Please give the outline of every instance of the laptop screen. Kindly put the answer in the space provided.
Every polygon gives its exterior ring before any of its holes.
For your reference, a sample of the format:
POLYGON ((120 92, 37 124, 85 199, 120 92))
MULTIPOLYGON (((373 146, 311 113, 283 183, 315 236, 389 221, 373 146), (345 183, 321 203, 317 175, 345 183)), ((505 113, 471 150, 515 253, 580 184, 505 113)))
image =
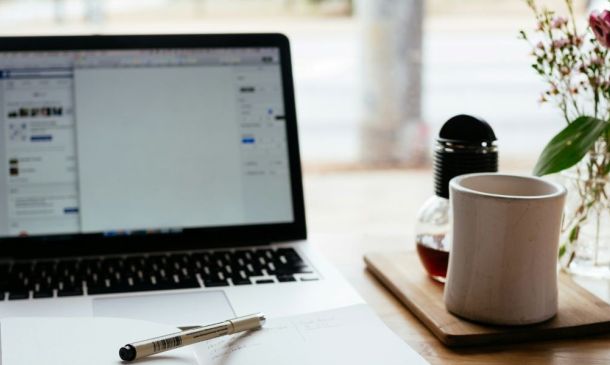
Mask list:
POLYGON ((32 52, 0 52, 0 157, 0 237, 36 236, 62 234, 96 233, 108 236, 178 232, 190 228, 289 223, 294 221, 279 49, 271 47, 234 48, 216 48, 83 50, 32 52))

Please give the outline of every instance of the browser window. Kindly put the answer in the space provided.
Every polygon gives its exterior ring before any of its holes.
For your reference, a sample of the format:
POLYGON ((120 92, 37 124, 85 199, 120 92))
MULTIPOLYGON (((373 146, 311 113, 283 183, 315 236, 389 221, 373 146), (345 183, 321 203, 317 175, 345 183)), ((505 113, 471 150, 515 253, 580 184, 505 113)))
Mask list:
POLYGON ((243 49, 201 49, 49 52, 0 54, 0 109, 3 126, 0 132, 5 157, 0 172, 0 208, 0 236, 35 235, 61 233, 85 233, 126 234, 153 231, 173 231, 192 227, 293 222, 279 51, 272 48, 247 48, 243 49))

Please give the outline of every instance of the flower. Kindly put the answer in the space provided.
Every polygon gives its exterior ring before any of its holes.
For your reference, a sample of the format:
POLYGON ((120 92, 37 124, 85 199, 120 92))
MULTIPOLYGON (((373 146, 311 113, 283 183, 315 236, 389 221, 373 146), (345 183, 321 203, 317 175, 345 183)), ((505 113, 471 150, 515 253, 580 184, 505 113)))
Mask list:
POLYGON ((604 60, 598 56, 593 56, 591 60, 591 64, 594 65, 600 66, 603 65, 604 60))
POLYGON ((568 20, 566 18, 559 16, 561 17, 555 17, 552 21, 552 27, 556 29, 558 29, 567 24, 568 20))
POLYGON ((539 96, 538 102, 541 104, 546 103, 548 101, 544 94, 543 94, 539 96))
POLYGON ((589 19, 589 24, 595 35, 600 44, 607 48, 610 48, 610 10, 603 10, 602 12, 594 11, 590 14, 589 19))
POLYGON ((568 45, 570 44, 569 40, 565 38, 561 38, 563 39, 554 40, 552 44, 552 47, 558 49, 562 49, 568 45))

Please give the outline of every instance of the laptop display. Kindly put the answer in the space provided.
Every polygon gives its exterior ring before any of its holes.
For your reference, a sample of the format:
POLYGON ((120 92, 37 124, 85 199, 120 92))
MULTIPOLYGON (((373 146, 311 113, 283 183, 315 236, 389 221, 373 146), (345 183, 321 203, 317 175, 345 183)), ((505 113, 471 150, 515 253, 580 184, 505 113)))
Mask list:
POLYGON ((293 223, 295 220, 280 47, 168 47, 155 48, 48 50, 40 51, 15 50, 0 52, 0 157, 0 238, 90 234, 109 236, 178 233, 191 229, 293 223))
POLYGON ((0 316, 87 316, 124 317, 188 325, 220 320, 228 313, 266 312, 282 315, 352 304, 360 300, 307 242, 289 43, 283 34, 182 34, 27 37, 0 37, 0 316))

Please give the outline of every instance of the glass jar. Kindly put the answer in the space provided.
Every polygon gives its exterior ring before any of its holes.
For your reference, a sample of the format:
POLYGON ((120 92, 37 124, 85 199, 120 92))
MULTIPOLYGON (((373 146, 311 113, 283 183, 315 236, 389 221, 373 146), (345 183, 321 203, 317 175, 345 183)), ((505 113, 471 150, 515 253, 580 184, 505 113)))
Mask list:
POLYGON ((610 179, 605 167, 610 161, 610 154, 604 141, 600 141, 596 147, 575 167, 561 173, 561 179, 568 192, 563 223, 559 254, 561 267, 570 274, 605 279, 610 279, 610 179))
POLYGON ((484 120, 467 115, 457 115, 445 122, 440 131, 434 145, 434 186, 435 194, 427 200, 420 209, 416 218, 415 231, 416 248, 422 263, 431 278, 444 283, 447 271, 451 241, 449 219, 450 210, 449 203, 449 181, 453 178, 464 174, 482 172, 497 172, 498 160, 496 137, 490 125, 484 120))
POLYGON ((441 282, 445 281, 448 263, 451 240, 449 236, 450 235, 449 216, 450 211, 449 200, 435 195, 429 198, 420 209, 417 216, 415 228, 416 238, 416 246, 419 257, 426 270, 433 279, 441 282))

